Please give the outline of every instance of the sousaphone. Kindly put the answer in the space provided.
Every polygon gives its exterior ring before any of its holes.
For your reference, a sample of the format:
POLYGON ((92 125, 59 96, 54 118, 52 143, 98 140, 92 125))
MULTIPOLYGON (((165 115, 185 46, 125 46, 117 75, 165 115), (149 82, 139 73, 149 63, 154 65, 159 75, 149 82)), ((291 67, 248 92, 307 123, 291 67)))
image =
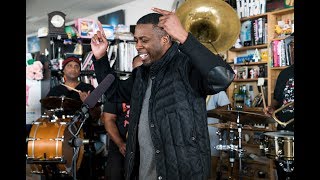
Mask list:
POLYGON ((229 4, 222 0, 187 0, 175 11, 185 29, 195 36, 201 43, 214 53, 217 54, 226 51, 232 47, 235 43, 239 36, 241 23, 239 18, 236 12, 229 4))

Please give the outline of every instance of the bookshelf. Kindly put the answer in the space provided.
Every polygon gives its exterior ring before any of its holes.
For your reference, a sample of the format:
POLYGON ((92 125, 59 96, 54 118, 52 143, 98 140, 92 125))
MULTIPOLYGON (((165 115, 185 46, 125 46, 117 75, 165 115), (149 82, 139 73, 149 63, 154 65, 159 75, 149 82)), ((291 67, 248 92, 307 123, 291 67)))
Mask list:
MULTIPOLYGON (((268 30, 269 34, 268 39, 268 44, 269 54, 270 54, 272 50, 271 43, 276 40, 282 40, 286 37, 289 37, 287 36, 281 37, 275 32, 274 28, 276 25, 278 21, 285 21, 289 19, 294 21, 294 8, 287 8, 281 10, 275 11, 268 13, 268 30)), ((268 96, 267 94, 268 100, 268 105, 272 105, 271 104, 273 100, 273 93, 275 86, 277 78, 280 72, 288 66, 285 66, 273 67, 272 64, 273 59, 270 55, 268 58, 268 96)))
MULTIPOLYGON (((266 75, 262 77, 264 80, 264 89, 266 104, 271 105, 273 98, 273 93, 278 75, 284 69, 289 66, 286 66, 273 67, 272 46, 272 42, 284 40, 289 35, 281 36, 275 32, 275 27, 278 23, 280 21, 294 20, 294 7, 278 10, 258 15, 242 18, 239 20, 242 22, 263 17, 266 18, 266 40, 261 44, 254 44, 250 46, 246 46, 239 48, 232 48, 227 51, 227 62, 235 69, 241 67, 245 67, 250 68, 264 65, 266 68, 266 75), (234 61, 235 57, 244 56, 257 49, 261 55, 263 51, 267 56, 257 62, 250 62, 238 63, 234 61)), ((264 156, 259 148, 260 141, 252 141, 242 142, 243 148, 245 151, 245 157, 243 161, 243 169, 248 173, 246 175, 242 174, 241 177, 244 179, 265 179, 274 180, 276 179, 275 172, 276 172, 273 159, 269 159, 264 156), (260 159, 258 161, 249 157, 250 154, 255 154, 260 159), (257 172, 263 172, 265 173, 264 177, 258 177, 257 172)), ((254 94, 260 93, 260 88, 258 88, 258 78, 261 77, 243 79, 243 78, 236 77, 232 83, 226 91, 233 107, 233 96, 234 84, 241 85, 248 84, 253 86, 254 94)), ((268 131, 276 131, 274 124, 270 124, 264 128, 255 128, 251 130, 243 130, 243 135, 246 134, 250 136, 252 140, 256 139, 259 134, 268 131)), ((248 107, 244 106, 243 111, 245 111, 263 114, 263 103, 261 103, 259 107, 248 107)), ((227 178, 230 173, 230 169, 226 168, 228 164, 228 160, 226 158, 226 162, 221 161, 223 170, 222 176, 227 178)), ((233 170, 235 179, 240 177, 237 164, 236 163, 233 170)))

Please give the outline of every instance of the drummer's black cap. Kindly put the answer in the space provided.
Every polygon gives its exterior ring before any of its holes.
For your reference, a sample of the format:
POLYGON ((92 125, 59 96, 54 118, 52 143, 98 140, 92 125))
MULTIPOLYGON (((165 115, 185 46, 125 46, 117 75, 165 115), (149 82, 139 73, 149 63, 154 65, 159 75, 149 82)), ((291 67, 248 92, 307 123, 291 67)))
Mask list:
POLYGON ((81 68, 81 61, 77 58, 73 56, 66 58, 62 63, 62 68, 63 70, 68 63, 73 61, 74 62, 78 63, 80 66, 81 68))

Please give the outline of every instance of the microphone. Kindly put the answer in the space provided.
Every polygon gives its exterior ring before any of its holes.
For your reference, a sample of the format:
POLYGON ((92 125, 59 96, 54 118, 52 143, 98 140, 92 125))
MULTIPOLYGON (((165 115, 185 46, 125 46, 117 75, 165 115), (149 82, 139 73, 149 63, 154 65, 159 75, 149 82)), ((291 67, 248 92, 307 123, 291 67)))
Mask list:
POLYGON ((88 113, 89 109, 94 107, 97 103, 100 98, 111 85, 113 82, 115 78, 114 75, 110 74, 108 74, 104 79, 89 95, 84 101, 82 105, 80 110, 77 111, 73 117, 72 120, 74 122, 78 121, 79 119, 88 118, 89 114, 88 113))
POLYGON ((89 106, 89 108, 93 108, 96 104, 100 98, 110 86, 113 82, 115 78, 114 75, 110 74, 108 74, 104 79, 90 94, 85 100, 84 103, 85 104, 89 106))

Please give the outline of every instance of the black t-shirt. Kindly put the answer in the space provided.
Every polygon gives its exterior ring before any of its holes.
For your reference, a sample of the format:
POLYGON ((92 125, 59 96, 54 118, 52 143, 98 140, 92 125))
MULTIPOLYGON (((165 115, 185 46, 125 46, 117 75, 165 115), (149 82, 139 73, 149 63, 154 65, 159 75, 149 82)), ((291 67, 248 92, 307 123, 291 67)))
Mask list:
MULTIPOLYGON (((274 99, 276 99, 279 103, 279 107, 276 107, 277 109, 290 102, 294 101, 294 65, 292 65, 287 68, 283 70, 282 70, 277 79, 276 85, 274 91, 274 99)), ((285 108, 284 108, 276 114, 277 117, 280 121, 285 122, 289 121, 290 119, 294 118, 294 107, 295 106, 291 105, 285 108)), ((294 122, 289 123, 286 127, 282 127, 281 125, 278 125, 277 129, 280 130, 285 130, 294 131, 294 122)))
MULTIPOLYGON (((103 112, 112 113, 110 114, 115 114, 117 117, 116 121, 116 125, 120 134, 120 135, 125 142, 126 140, 126 135, 128 130, 129 120, 130 105, 126 103, 116 102, 112 103, 114 102, 105 101, 103 109, 103 112)), ((118 148, 116 144, 110 139, 109 149, 112 150, 118 150, 118 148)))
MULTIPOLYGON (((80 102, 81 105, 82 103, 80 96, 78 92, 72 90, 68 90, 65 86, 61 85, 59 85, 52 88, 47 95, 47 97, 59 97, 64 96, 80 102)), ((76 89, 84 92, 88 92, 88 91, 92 92, 95 88, 91 84, 83 83, 85 82, 81 82, 74 88, 76 89)), ((80 106, 79 109, 74 109, 64 110, 64 114, 73 115, 76 111, 80 109, 80 106)))
MULTIPOLYGON (((81 101, 80 96, 78 92, 72 90, 68 90, 65 86, 61 85, 59 85, 52 88, 47 95, 47 97, 50 96, 56 96, 58 97, 63 95, 69 98, 70 98, 81 101)), ((88 91, 92 92, 94 89, 94 88, 91 84, 83 83, 85 82, 81 82, 74 88, 76 89, 84 92, 88 92, 88 91)))

